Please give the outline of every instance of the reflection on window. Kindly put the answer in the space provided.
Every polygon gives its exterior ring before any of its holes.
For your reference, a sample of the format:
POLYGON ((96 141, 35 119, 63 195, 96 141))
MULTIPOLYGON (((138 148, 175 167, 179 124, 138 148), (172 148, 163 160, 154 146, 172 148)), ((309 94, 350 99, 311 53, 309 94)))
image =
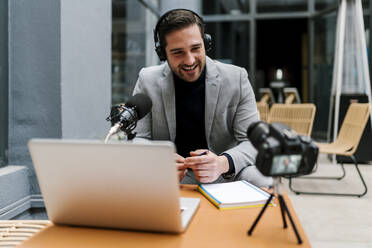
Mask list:
MULTIPOLYGON (((318 106, 329 106, 332 80, 334 55, 335 51, 336 33, 336 21, 337 23, 336 13, 333 13, 315 20, 314 54, 314 58, 313 71, 314 69, 313 81, 314 97, 313 101, 317 103, 318 106)), ((328 114, 329 110, 328 107, 322 107, 317 109, 317 118, 314 124, 314 129, 325 132, 328 127, 328 114)))
POLYGON ((315 9, 318 10, 322 10, 337 6, 339 1, 340 0, 316 0, 315 3, 315 9))
MULTIPOLYGON (((112 0, 112 86, 112 104, 125 102, 132 94, 140 69, 146 66, 146 58, 153 55, 153 37, 151 32, 148 32, 147 28, 150 24, 152 28, 155 24, 152 15, 138 0, 112 0), (152 45, 151 49, 147 48, 152 45)), ((157 5, 157 0, 149 1, 153 4, 157 5)))
MULTIPOLYGON (((365 29, 366 41, 367 48, 370 49, 370 31, 371 33, 370 28, 370 22, 369 24, 370 17, 368 16, 364 16, 364 25, 365 29)), ((364 9, 363 12, 368 11, 364 9)), ((369 55, 367 55, 368 57, 369 60, 369 55)))
POLYGON ((202 7, 203 11, 203 15, 223 14, 227 14, 236 15, 244 13, 249 13, 250 9, 249 7, 250 3, 250 0, 233 0, 215 1, 203 0, 202 7))
POLYGON ((293 1, 287 0, 258 0, 257 3, 257 12, 279 12, 306 11, 307 9, 308 1, 306 0, 291 0, 293 1))
POLYGON ((7 164, 8 134, 8 5, 7 1, 0 1, 0 167, 7 164))
POLYGON ((369 10, 368 12, 369 6, 369 0, 362 0, 362 6, 365 13, 365 10, 368 14, 369 10))
POLYGON ((249 69, 249 22, 248 21, 244 22, 226 22, 208 23, 206 26, 206 32, 211 34, 213 39, 212 45, 212 49, 208 55, 215 59, 220 61, 226 63, 234 64, 249 69))

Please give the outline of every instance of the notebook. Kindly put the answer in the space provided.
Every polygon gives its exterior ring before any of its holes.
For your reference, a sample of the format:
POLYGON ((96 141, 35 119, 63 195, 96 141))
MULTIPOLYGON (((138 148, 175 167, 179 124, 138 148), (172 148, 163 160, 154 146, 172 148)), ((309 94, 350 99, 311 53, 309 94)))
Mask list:
POLYGON ((270 194, 263 190, 244 180, 226 183, 206 184, 199 185, 198 190, 212 203, 218 208, 222 210, 229 209, 237 209, 242 208, 263 206, 269 198, 270 194))
POLYGON ((174 145, 170 142, 151 142, 144 144, 126 142, 105 144, 101 141, 83 140, 31 139, 28 144, 37 177, 44 200, 48 216, 53 223, 59 224, 152 231, 180 233, 184 231, 198 208, 200 199, 196 198, 180 198, 177 171, 174 161, 174 145))

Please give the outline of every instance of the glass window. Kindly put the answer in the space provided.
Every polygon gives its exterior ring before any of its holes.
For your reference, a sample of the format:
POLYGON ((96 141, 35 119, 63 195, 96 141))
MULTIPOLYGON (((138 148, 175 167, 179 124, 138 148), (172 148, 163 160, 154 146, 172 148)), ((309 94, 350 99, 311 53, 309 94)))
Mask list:
MULTIPOLYGON (((370 38, 370 17, 368 16, 364 16, 364 26, 365 30, 366 42, 368 53, 367 55, 369 60, 370 57, 370 41, 371 43, 370 38)), ((365 8, 364 11, 366 11, 365 8)))
MULTIPOLYGON (((315 2, 315 6, 316 10, 323 10, 332 7, 337 6, 339 2, 339 0, 316 0, 315 2)), ((369 0, 362 0, 363 10, 369 9, 369 0)), ((369 10, 368 12, 365 12, 365 14, 369 14, 369 10)))
POLYGON ((303 11, 307 11, 308 0, 298 0, 294 1, 288 0, 258 0, 257 3, 257 12, 282 12, 303 11))
MULTIPOLYGON (((326 132, 328 127, 329 107, 318 107, 321 106, 330 106, 330 98, 333 74, 333 68, 335 48, 336 36, 337 14, 337 10, 320 18, 315 19, 314 56, 314 62, 313 67, 314 71, 312 85, 314 99, 311 100, 317 104, 317 112, 314 125, 314 134, 324 138, 326 137, 326 132)), ((364 14, 364 23, 366 32, 367 48, 368 49, 370 44, 369 43, 369 1, 363 0, 364 14)), ((317 1, 317 3, 322 2, 326 2, 330 4, 338 1, 317 1)), ((369 53, 368 58, 371 57, 369 53)))
MULTIPOLYGON (((156 23, 157 17, 152 13, 137 0, 112 0, 112 88, 112 103, 114 104, 126 101, 132 94, 140 69, 148 65, 153 65, 157 64, 156 55, 154 51, 153 36, 152 30, 156 23)), ((157 1, 148 1, 155 6, 157 6, 157 1)))
POLYGON ((330 97, 332 84, 333 68, 336 37, 336 33, 337 13, 334 12, 315 19, 314 28, 315 33, 314 40, 314 50, 313 79, 312 86, 314 99, 312 100, 317 106, 317 112, 314 125, 314 134, 317 133, 322 137, 326 137, 326 133, 328 126, 328 120, 330 101, 330 97))
POLYGON ((202 4, 203 14, 204 15, 223 14, 227 14, 236 15, 244 13, 249 13, 250 9, 249 6, 251 1, 247 0, 220 0, 212 1, 204 0, 202 4))
POLYGON ((214 23, 206 23, 206 32, 212 35, 212 49, 208 54, 211 58, 219 60, 222 62, 228 63, 244 67, 249 71, 249 22, 218 22, 214 23))
MULTIPOLYGON (((308 43, 307 36, 307 19, 301 19, 262 20, 257 21, 256 54, 257 67, 256 80, 256 86, 261 87, 270 87, 271 83, 278 81, 280 81, 285 84, 285 87, 296 87, 298 91, 301 95, 301 99, 307 100, 302 93, 303 91, 304 78, 306 78, 307 62, 308 43), (280 70, 281 76, 279 79, 277 74, 280 70)), ((279 90, 273 89, 275 97, 279 93, 279 90)))
POLYGON ((8 1, 0 1, 0 166, 6 165, 7 163, 8 135, 8 1))
POLYGON ((316 0, 315 3, 315 9, 318 10, 322 10, 337 6, 339 1, 340 0, 316 0))
MULTIPOLYGON (((367 58, 369 62, 370 73, 370 77, 372 78, 372 64, 370 63, 371 53, 371 41, 372 43, 371 36, 370 24, 371 20, 370 14, 372 9, 371 10, 369 4, 369 0, 363 0, 363 7, 364 21, 365 33, 366 37, 367 53, 367 58)), ((371 84, 372 84, 372 80, 371 79, 371 84)))
POLYGON ((362 0, 362 5, 364 10, 364 14, 369 14, 369 10, 368 12, 369 8, 369 0, 362 0))

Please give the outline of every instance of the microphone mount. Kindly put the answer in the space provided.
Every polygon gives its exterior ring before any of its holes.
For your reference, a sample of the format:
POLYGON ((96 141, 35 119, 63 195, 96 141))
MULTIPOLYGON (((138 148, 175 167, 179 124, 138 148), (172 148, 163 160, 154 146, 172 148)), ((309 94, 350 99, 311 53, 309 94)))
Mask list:
POLYGON ((131 140, 135 138, 137 133, 132 131, 136 128, 137 124, 137 121, 132 122, 128 125, 124 125, 123 121, 125 121, 122 115, 122 114, 125 110, 125 113, 130 115, 130 119, 134 120, 138 120, 137 112, 135 110, 135 106, 134 108, 126 107, 124 103, 112 106, 110 115, 106 118, 106 121, 110 121, 112 125, 112 132, 110 129, 109 136, 110 136, 119 131, 119 129, 125 133, 127 137, 128 140, 131 140))

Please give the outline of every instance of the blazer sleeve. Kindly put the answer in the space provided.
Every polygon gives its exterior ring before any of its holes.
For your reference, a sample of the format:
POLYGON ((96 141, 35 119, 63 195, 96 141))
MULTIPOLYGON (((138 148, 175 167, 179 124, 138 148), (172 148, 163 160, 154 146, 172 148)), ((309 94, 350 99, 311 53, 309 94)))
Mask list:
MULTIPOLYGON (((135 131, 137 132, 136 139, 142 138, 147 139, 152 139, 152 112, 150 111, 147 115, 137 122, 137 127, 136 125, 135 131)), ((145 94, 149 96, 147 88, 145 86, 143 78, 143 70, 141 70, 134 89, 133 91, 133 95, 140 93, 141 93, 145 94)))
POLYGON ((254 93, 248 78, 248 74, 244 68, 241 68, 240 75, 240 97, 238 105, 236 109, 233 121, 233 134, 235 138, 238 143, 238 145, 224 152, 230 155, 233 161, 235 169, 235 174, 237 174, 245 167, 249 165, 254 165, 257 151, 247 137, 247 132, 248 128, 251 124, 260 120, 258 112, 254 93))

